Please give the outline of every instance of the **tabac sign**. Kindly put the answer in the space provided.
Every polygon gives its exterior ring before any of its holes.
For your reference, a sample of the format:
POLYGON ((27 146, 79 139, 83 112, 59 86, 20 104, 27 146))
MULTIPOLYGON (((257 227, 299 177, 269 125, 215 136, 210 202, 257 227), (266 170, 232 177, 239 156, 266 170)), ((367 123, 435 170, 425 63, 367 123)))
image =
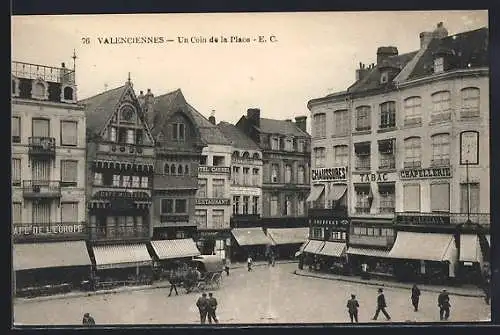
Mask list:
POLYGON ((313 182, 321 182, 336 181, 347 182, 347 166, 342 167, 324 168, 316 169, 312 170, 312 174, 311 178, 313 182))
POLYGON ((413 179, 417 179, 440 178, 451 178, 451 167, 441 167, 439 168, 426 168, 406 169, 400 171, 400 179, 410 180, 413 179))

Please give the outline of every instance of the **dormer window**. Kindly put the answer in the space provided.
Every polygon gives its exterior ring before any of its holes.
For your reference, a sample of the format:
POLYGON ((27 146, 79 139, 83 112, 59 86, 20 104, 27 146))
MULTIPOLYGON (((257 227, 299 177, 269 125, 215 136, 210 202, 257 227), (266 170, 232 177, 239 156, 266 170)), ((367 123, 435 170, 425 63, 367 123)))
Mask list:
POLYGON ((439 57, 434 59, 434 73, 440 73, 444 71, 444 59, 443 57, 439 57))
POLYGON ((71 103, 75 103, 76 101, 76 96, 74 87, 67 85, 65 86, 63 86, 61 93, 61 100, 62 102, 71 103))
POLYGON ((37 79, 32 81, 32 98, 35 99, 44 100, 48 100, 48 84, 44 81, 41 79, 37 79))
POLYGON ((389 73, 387 72, 383 72, 381 73, 380 82, 382 84, 384 84, 388 82, 389 73))

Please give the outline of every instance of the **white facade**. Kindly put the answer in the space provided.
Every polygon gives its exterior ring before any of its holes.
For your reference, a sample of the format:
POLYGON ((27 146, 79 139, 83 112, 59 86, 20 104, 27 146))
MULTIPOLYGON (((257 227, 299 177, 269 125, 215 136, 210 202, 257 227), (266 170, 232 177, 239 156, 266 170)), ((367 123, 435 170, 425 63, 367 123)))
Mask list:
POLYGON ((248 150, 236 148, 231 157, 231 185, 230 190, 232 202, 232 215, 262 215, 262 183, 263 179, 262 162, 262 155, 260 150, 248 150))

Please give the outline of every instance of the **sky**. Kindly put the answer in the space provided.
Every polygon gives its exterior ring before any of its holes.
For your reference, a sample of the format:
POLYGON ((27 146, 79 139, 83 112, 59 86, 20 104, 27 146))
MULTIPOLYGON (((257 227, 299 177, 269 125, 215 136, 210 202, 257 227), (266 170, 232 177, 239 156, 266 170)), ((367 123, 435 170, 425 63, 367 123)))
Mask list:
POLYGON ((148 89, 158 96, 180 88, 188 102, 207 118, 213 110, 217 121, 237 122, 248 108, 260 108, 262 118, 289 119, 303 115, 308 116, 308 127, 310 122, 307 104, 309 100, 347 89, 355 80, 355 71, 360 62, 369 64, 376 61, 376 51, 379 46, 397 46, 399 54, 419 50, 419 32, 433 30, 439 22, 443 22, 450 35, 488 26, 488 11, 446 11, 398 12, 339 12, 180 14, 73 15, 53 16, 13 16, 11 21, 12 29, 12 60, 59 67, 63 61, 67 67, 73 67, 73 49, 76 53, 76 77, 79 100, 86 98, 123 85, 129 74, 137 94, 148 89), (140 44, 136 43, 104 44, 104 38, 161 37, 174 42, 140 44), (249 43, 221 43, 221 35, 229 39, 234 36, 251 38, 249 43), (179 43, 178 37, 206 39, 207 43, 179 43), (211 37, 217 37, 218 43, 209 43, 211 37), (261 35, 267 42, 258 42, 261 35), (269 36, 275 36, 272 43, 269 36))

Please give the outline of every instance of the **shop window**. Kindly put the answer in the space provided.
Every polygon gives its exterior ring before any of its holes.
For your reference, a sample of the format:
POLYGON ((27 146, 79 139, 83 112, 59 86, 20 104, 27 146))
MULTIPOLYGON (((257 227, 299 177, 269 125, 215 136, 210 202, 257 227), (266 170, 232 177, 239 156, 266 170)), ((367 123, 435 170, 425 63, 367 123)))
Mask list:
POLYGON ((224 210, 213 210, 212 213, 212 218, 213 228, 217 229, 221 229, 225 228, 224 219, 224 210))

